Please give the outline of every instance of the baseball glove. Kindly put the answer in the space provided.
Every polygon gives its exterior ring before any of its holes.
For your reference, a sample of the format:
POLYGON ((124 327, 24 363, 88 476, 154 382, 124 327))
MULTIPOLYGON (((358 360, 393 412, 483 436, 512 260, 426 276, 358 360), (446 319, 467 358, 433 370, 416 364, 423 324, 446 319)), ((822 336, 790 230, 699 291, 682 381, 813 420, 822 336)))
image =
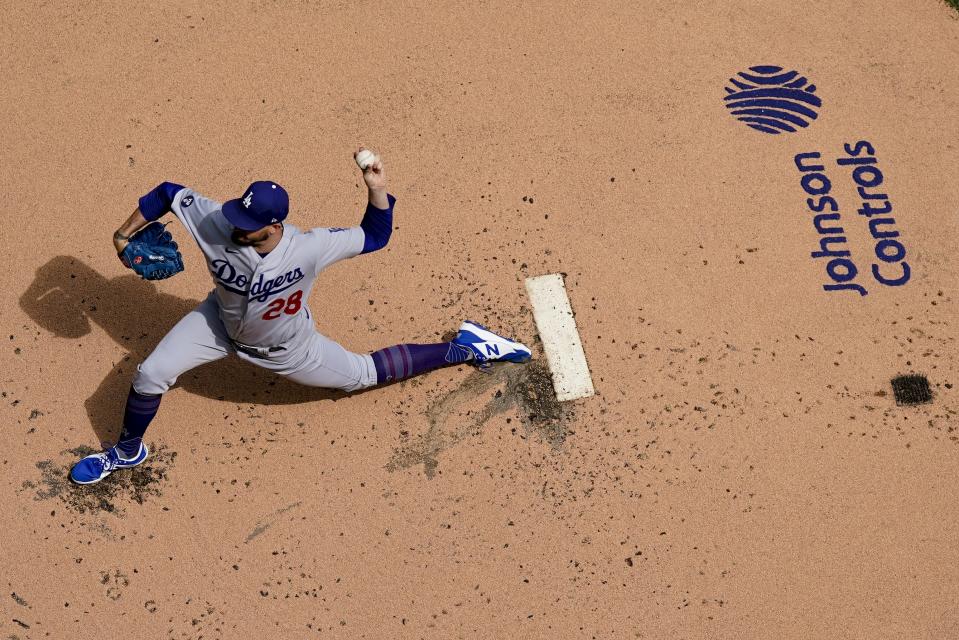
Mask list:
POLYGON ((158 222, 152 222, 140 231, 133 235, 124 249, 119 255, 121 262, 143 278, 149 280, 158 280, 171 277, 184 270, 183 260, 171 233, 165 230, 165 225, 158 222))

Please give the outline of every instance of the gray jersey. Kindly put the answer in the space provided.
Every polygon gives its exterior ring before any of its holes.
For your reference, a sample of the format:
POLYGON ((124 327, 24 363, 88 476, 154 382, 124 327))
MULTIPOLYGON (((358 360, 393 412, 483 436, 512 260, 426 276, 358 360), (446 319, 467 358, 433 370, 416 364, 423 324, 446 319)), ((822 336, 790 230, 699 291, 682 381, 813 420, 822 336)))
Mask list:
POLYGON ((314 328, 307 301, 316 277, 323 269, 339 260, 359 255, 363 249, 365 234, 362 228, 316 228, 304 233, 291 224, 284 224, 283 236, 277 247, 262 258, 253 247, 235 245, 231 239, 233 228, 222 213, 222 204, 207 198, 186 187, 177 193, 172 204, 173 212, 195 239, 204 255, 216 287, 215 291, 220 317, 230 337, 239 343, 264 347, 299 341, 294 339, 302 336, 304 340, 313 333, 314 328))

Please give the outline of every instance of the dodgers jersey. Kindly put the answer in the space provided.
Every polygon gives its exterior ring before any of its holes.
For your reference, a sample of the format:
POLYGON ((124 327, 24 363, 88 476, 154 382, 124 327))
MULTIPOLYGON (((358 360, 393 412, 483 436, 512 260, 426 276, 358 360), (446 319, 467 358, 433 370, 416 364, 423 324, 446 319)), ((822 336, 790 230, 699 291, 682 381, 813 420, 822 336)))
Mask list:
POLYGON ((283 238, 271 252, 261 257, 254 247, 237 245, 230 240, 233 227, 222 213, 222 204, 203 196, 188 188, 182 188, 175 195, 170 208, 199 245, 216 286, 215 291, 220 317, 230 337, 240 343, 253 346, 276 346, 291 340, 299 334, 314 330, 307 302, 315 279, 324 268, 340 260, 358 255, 363 251, 365 234, 361 227, 341 228, 317 228, 304 232, 290 224, 283 224, 283 238))

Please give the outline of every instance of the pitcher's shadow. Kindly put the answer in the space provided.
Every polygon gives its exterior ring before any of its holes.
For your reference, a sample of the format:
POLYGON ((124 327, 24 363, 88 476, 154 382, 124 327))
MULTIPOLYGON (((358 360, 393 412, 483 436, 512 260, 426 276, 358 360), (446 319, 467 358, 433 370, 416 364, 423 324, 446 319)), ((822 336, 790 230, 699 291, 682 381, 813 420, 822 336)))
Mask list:
MULTIPOLYGON (((138 364, 148 356, 163 336, 186 314, 201 302, 159 292, 154 284, 131 274, 108 279, 72 256, 57 256, 39 268, 31 285, 20 297, 20 305, 38 325, 60 337, 78 339, 90 333, 92 324, 98 325, 129 352, 115 366, 84 404, 93 428, 101 442, 114 442, 119 433, 126 397, 138 364)), ((287 404, 346 397, 346 393, 334 390, 304 386, 232 356, 201 366, 181 375, 175 385, 203 397, 240 403, 287 404)))

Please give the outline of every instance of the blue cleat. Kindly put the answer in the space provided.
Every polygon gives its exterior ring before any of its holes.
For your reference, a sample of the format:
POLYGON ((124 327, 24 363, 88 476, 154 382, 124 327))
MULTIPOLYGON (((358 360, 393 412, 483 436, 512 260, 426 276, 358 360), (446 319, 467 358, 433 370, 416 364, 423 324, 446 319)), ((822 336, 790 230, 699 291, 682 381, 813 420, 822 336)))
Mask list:
POLYGON ((115 446, 104 451, 87 456, 74 465, 70 473, 70 479, 74 482, 82 485, 95 483, 105 478, 117 469, 134 467, 144 462, 148 455, 148 447, 142 442, 136 458, 128 460, 120 457, 115 446))
POLYGON ((523 363, 531 360, 531 350, 524 345, 498 335, 475 322, 464 321, 452 343, 470 349, 477 364, 482 367, 488 366, 491 361, 507 361, 517 363, 523 363))

